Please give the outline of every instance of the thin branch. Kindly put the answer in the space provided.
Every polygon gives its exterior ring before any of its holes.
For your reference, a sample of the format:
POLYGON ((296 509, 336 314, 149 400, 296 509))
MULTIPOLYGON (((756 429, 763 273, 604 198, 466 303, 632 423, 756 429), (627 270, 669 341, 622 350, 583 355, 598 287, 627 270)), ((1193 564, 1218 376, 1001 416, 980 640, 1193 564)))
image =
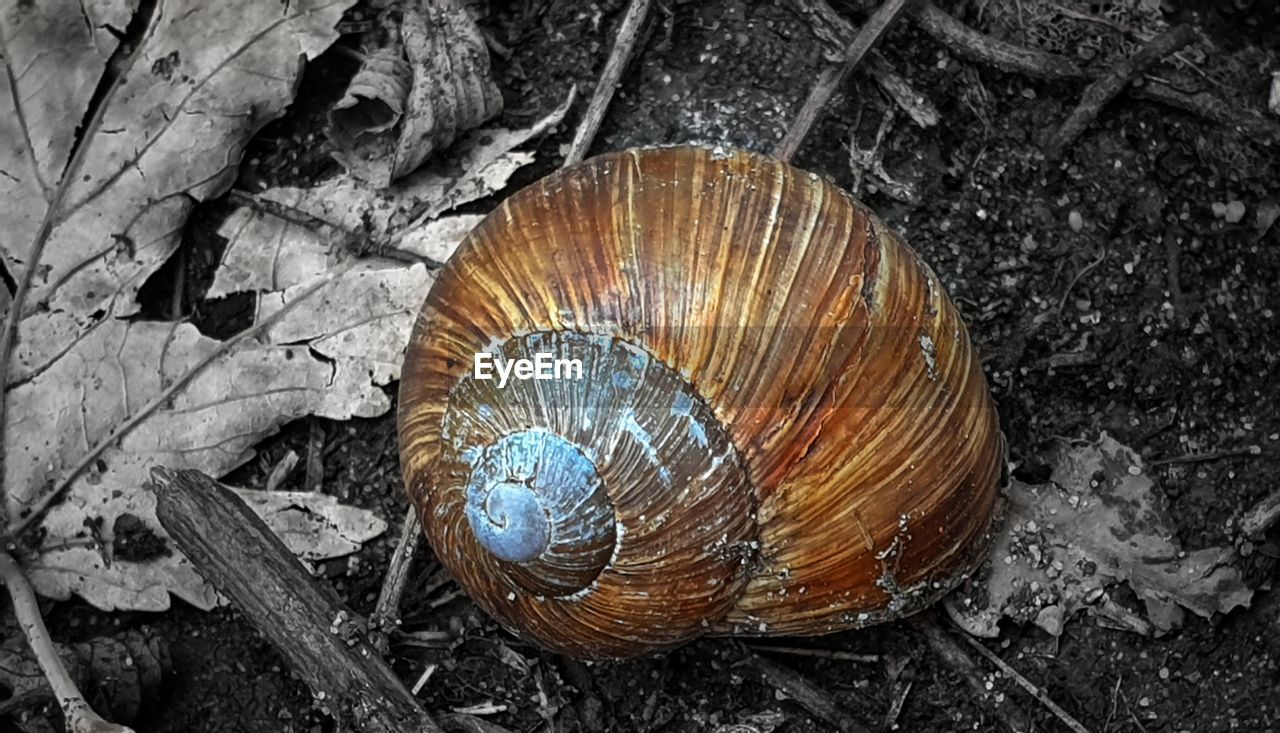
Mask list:
POLYGON ((992 701, 993 712, 1005 728, 1013 733, 1021 733, 1032 729, 1029 714, 1016 704, 1011 696, 993 697, 987 689, 983 671, 972 657, 937 623, 925 614, 920 614, 907 622, 921 633, 934 655, 962 678, 979 699, 992 701))
MULTIPOLYGON (((1097 75, 1096 71, 1085 68, 1069 57, 1010 44, 975 31, 931 3, 924 2, 911 13, 913 19, 922 30, 956 55, 1030 77, 1049 80, 1071 80, 1086 79, 1097 75)), ((1143 85, 1132 86, 1127 93, 1134 97, 1162 103, 1233 128, 1250 137, 1280 140, 1280 123, 1258 112, 1242 108, 1207 91, 1190 92, 1178 89, 1163 81, 1148 78, 1143 85)))
POLYGON ((1267 530, 1280 519, 1280 490, 1275 490, 1242 516, 1239 522, 1240 531, 1246 536, 1259 535, 1267 530))
POLYGON ((1260 446, 1253 445, 1240 448, 1200 453, 1195 453, 1148 460, 1147 465, 1152 466, 1209 462, 1230 458, 1263 455, 1260 446))
POLYGON ((0 578, 8 589, 18 622, 61 708, 69 733, 133 733, 132 729, 106 721, 96 714, 86 701, 68 672, 57 649, 49 635, 40 612, 35 594, 26 576, 14 558, 5 549, 0 549, 0 578))
POLYGON ((1021 674, 996 654, 968 635, 961 633, 961 638, 976 651, 1012 679, 1027 692, 1048 709, 1061 721, 1075 733, 1090 733, 1087 728, 1053 701, 1044 691, 1021 674))
POLYGON ((324 275, 275 312, 234 337, 221 343, 176 379, 163 391, 118 425, 103 439, 93 446, 53 487, 37 500, 27 515, 12 522, 8 527, 7 537, 11 539, 19 537, 34 525, 62 495, 85 468, 95 461, 102 452, 138 425, 157 409, 165 404, 195 376, 216 360, 267 329, 302 302, 336 278, 343 270, 333 270, 324 275))
POLYGON ((1061 313, 1064 309, 1067 301, 1075 287, 1083 277, 1094 269, 1104 261, 1108 254, 1106 250, 1103 250, 1096 259, 1090 262, 1078 272, 1076 274, 1068 285, 1060 299, 1057 308, 1057 313, 1061 313))
POLYGON ((815 685, 802 675, 788 668, 763 657, 744 645, 735 644, 741 655, 742 661, 756 670, 766 682, 836 729, 845 733, 869 733, 869 729, 852 719, 829 693, 815 685))
POLYGON ((880 655, 872 654, 862 654, 840 650, 773 645, 769 644, 744 644, 748 648, 758 652, 831 659, 837 661, 844 661, 867 664, 880 662, 880 655))
POLYGON ((583 160, 599 129, 606 111, 616 91, 621 76, 629 61, 649 10, 650 0, 632 0, 619 28, 617 37, 609 58, 594 91, 585 114, 577 129, 564 163, 566 167, 577 163, 583 160))
MULTIPOLYGON (((913 87, 878 50, 873 49, 868 54, 865 65, 865 70, 884 92, 906 112, 919 127, 926 128, 936 125, 941 116, 934 104, 922 93, 913 87)), ((828 52, 823 55, 829 62, 838 62, 842 60, 845 48, 851 44, 857 33, 857 28, 836 11, 827 0, 793 0, 798 10, 810 20, 814 34, 828 46, 828 52)))
POLYGON ((1138 52, 1092 82, 1085 91, 1077 105, 1064 121, 1045 146, 1046 155, 1051 159, 1059 157, 1064 149, 1078 137, 1098 115, 1101 109, 1142 73, 1162 59, 1194 42, 1199 37, 1192 26, 1184 24, 1165 32, 1143 46, 1138 52))
POLYGON ((408 578, 411 565, 422 537, 422 530, 415 506, 410 505, 405 515, 399 540, 391 558, 374 610, 369 620, 370 636, 374 647, 385 655, 389 647, 389 636, 399 625, 399 612, 401 601, 408 578))
POLYGON ((965 25, 930 2, 921 2, 912 13, 912 18, 922 30, 955 54, 1005 70, 1045 79, 1069 80, 1087 78, 1088 72, 1073 60, 1067 57, 1014 45, 982 34, 965 25))
POLYGON ((1143 85, 1131 87, 1128 93, 1136 98, 1159 102, 1232 128, 1248 137, 1280 141, 1280 122, 1254 110, 1240 107, 1207 91, 1186 92, 1164 81, 1148 78, 1143 85))
POLYGON ((839 67, 828 67, 821 73, 783 139, 774 150, 774 156, 783 161, 789 162, 794 156, 837 87, 843 82, 868 52, 894 23, 912 0, 887 0, 868 20, 845 50, 844 59, 839 67))

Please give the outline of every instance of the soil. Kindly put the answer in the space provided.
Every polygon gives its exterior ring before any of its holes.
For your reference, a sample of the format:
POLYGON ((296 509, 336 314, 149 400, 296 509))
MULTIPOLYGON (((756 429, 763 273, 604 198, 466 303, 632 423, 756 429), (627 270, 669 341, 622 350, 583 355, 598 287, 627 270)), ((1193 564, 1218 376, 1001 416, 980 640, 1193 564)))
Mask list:
MULTIPOLYGON (((941 113, 940 125, 922 130, 899 113, 880 145, 886 171, 917 189, 913 203, 898 202, 864 182, 858 194, 904 236, 939 275, 962 310, 984 359, 1017 473, 1044 478, 1043 449, 1056 437, 1095 439, 1104 430, 1158 463, 1152 469, 1178 523, 1178 539, 1187 549, 1233 545, 1256 595, 1252 607, 1209 619, 1190 616, 1182 630, 1154 640, 1077 618, 1057 640, 1032 627, 1009 627, 990 647, 1092 731, 1280 731, 1280 591, 1275 590, 1280 531, 1248 539, 1237 536, 1232 520, 1280 485, 1280 224, 1260 235, 1254 214, 1265 204, 1280 205, 1280 159, 1275 149, 1210 121, 1121 95, 1056 163, 1045 161, 1038 142, 1075 106, 1081 84, 1040 82, 956 58, 905 21, 882 41, 883 54, 941 113), (1248 215, 1231 224, 1213 208, 1242 201, 1248 215), (1184 457, 1223 452, 1230 455, 1195 462, 1184 457)), ((659 657, 584 665, 542 652, 502 632, 423 559, 404 606, 406 630, 451 632, 452 640, 435 647, 395 646, 391 660, 409 685, 432 663, 439 666, 418 696, 431 711, 493 704, 485 719, 511 730, 732 730, 730 723, 789 732, 831 729, 745 667, 733 642, 705 639, 659 657)), ((825 60, 809 22, 787 2, 659 1, 592 151, 650 143, 729 143, 766 152, 778 140, 825 60)), ((104 614, 76 601, 47 607, 54 637, 69 641, 145 626, 169 642, 173 668, 162 690, 150 696, 135 727, 139 732, 328 731, 333 727, 283 661, 232 609, 203 613, 177 602, 166 614, 104 614)), ((769 655, 817 684, 856 721, 879 730, 897 692, 908 689, 895 725, 902 730, 1002 730, 994 704, 1009 698, 1038 731, 1066 729, 1049 711, 987 665, 981 695, 934 655, 909 624, 899 623, 787 644, 879 656, 879 662, 857 663, 821 657, 769 655)), ((506 104, 504 124, 524 124, 553 108, 573 84, 589 92, 610 48, 625 2, 491 1, 481 26, 510 53, 493 57, 506 104)), ((259 457, 230 480, 258 486, 288 449, 306 458, 314 430, 322 436, 323 491, 376 510, 395 527, 404 513, 391 416, 371 421, 296 423, 262 446, 259 457)), ((349 57, 331 52, 310 66, 289 115, 265 128, 246 153, 240 185, 320 180, 336 168, 324 152, 323 113, 355 68, 349 57)), ((176 308, 219 337, 242 327, 248 304, 201 299, 222 244, 212 232, 231 206, 221 201, 203 205, 190 222, 183 251, 143 294, 152 310, 176 308), (175 268, 187 268, 187 289, 173 296, 175 268)), ((889 101, 860 73, 833 100, 794 162, 852 189, 849 140, 869 148, 889 101)), ((397 533, 390 532, 352 557, 326 563, 322 573, 358 613, 370 613, 397 533)), ((1196 16, 1223 43, 1280 49, 1280 12, 1262 0, 1196 16)), ((562 129, 537 143, 538 163, 517 174, 517 187, 553 170, 585 104, 582 96, 562 129)), ((1171 17, 1189 17, 1196 4, 1165 3, 1171 17)), ((306 479, 299 468, 283 487, 300 488, 306 479)))

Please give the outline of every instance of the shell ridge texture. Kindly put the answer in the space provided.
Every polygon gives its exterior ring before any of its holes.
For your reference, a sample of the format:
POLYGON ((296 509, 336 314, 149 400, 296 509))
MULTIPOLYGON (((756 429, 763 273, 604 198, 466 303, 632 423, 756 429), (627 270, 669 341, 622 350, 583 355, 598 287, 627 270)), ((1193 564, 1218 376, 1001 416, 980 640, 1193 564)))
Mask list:
POLYGON ((606 154, 553 174, 510 197, 472 232, 438 275, 414 326, 400 387, 398 426, 405 485, 439 561, 480 606, 513 632, 561 652, 586 658, 621 657, 669 648, 702 634, 820 634, 885 621, 917 610, 947 592, 971 570, 987 535, 1005 459, 995 408, 968 333, 936 274, 867 208, 828 182, 762 155, 737 150, 671 146, 606 154), (568 369, 545 377, 526 367, 543 362, 568 369))

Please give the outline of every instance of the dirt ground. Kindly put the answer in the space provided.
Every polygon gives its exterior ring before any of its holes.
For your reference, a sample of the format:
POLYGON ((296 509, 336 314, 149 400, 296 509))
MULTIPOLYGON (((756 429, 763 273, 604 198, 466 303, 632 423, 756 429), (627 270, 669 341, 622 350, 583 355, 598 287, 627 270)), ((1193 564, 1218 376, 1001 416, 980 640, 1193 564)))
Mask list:
MULTIPOLYGON (((1057 640, 1034 628, 1008 627, 991 648, 1093 731, 1280 731, 1280 593, 1276 586, 1280 531, 1248 544, 1233 532, 1231 520, 1280 484, 1280 224, 1259 239, 1253 217, 1262 203, 1280 204, 1280 162, 1276 147, 1152 102, 1118 98, 1056 164, 1044 162, 1038 136, 1059 123, 1079 98, 1081 84, 1041 82, 958 59, 904 21, 883 40, 882 53, 939 108, 941 124, 924 130, 899 114, 881 144, 886 170, 919 192, 910 204, 865 188, 859 193, 930 262, 962 310, 985 362, 1018 473, 1044 479, 1043 448, 1057 436, 1094 439, 1104 430, 1159 464, 1153 469, 1187 548, 1237 545, 1250 586, 1258 589, 1252 607, 1207 621, 1190 615, 1184 629, 1154 640, 1078 618, 1057 640), (1212 208, 1236 200, 1248 207, 1244 220, 1230 224, 1212 208), (1262 452, 1191 462, 1183 456, 1238 451, 1253 444, 1262 452), (1060 307, 1061 311, 1034 327, 1032 318, 1060 307)), ((394 665, 411 685, 428 663, 440 665, 419 696, 433 710, 492 704, 502 710, 483 717, 512 731, 636 730, 709 731, 743 723, 790 733, 830 729, 742 665, 728 641, 704 639, 669 654, 627 662, 583 665, 541 652, 504 634, 442 579, 424 571, 405 599, 405 629, 452 631, 452 643, 393 648, 394 665)), ((764 151, 780 138, 824 61, 812 27, 788 2, 655 2, 651 23, 592 150, 672 142, 729 143, 764 151)), ((275 652, 230 609, 206 614, 180 604, 166 614, 106 614, 72 601, 48 608, 54 637, 69 640, 148 625, 170 643, 174 669, 162 693, 148 700, 139 732, 328 731, 333 727, 275 652)), ((1047 710, 983 663, 987 692, 981 695, 935 657, 910 626, 900 623, 820 638, 788 640, 798 646, 880 656, 873 664, 771 654, 821 687, 857 721, 879 730, 895 694, 910 683, 896 726, 909 731, 1002 730, 993 712, 997 699, 1011 699, 1039 731, 1066 730, 1047 710)), ((608 53, 625 2, 492 1, 482 27, 511 53, 493 58, 507 107, 502 123, 525 124, 556 106, 574 82, 588 92, 608 53)), ((319 180, 335 168, 324 155, 321 116, 354 69, 351 59, 331 52, 309 67, 299 98, 287 117, 266 127, 246 154, 241 185, 319 180)), ((325 492, 377 510, 395 526, 404 512, 392 416, 368 422, 322 423, 325 492)), ((849 139, 869 147, 889 102, 865 75, 857 75, 828 109, 794 162, 850 188, 849 139)), ((227 335, 246 304, 200 300, 221 245, 213 233, 229 204, 203 205, 189 225, 181 261, 193 283, 184 305, 206 332, 227 335)), ((370 613, 394 542, 394 531, 353 557, 328 563, 324 574, 358 612, 370 613)), ((1223 46, 1280 44, 1280 10, 1262 0, 1197 17, 1223 46)), ((306 456, 312 424, 304 420, 272 440, 231 480, 254 486, 288 448, 306 456)), ((517 187, 553 170, 585 104, 580 101, 561 130, 537 143, 539 163, 518 174, 517 187)), ((1191 2, 1169 4, 1171 17, 1191 17, 1191 2)), ((162 283, 145 296, 167 304, 162 283)))

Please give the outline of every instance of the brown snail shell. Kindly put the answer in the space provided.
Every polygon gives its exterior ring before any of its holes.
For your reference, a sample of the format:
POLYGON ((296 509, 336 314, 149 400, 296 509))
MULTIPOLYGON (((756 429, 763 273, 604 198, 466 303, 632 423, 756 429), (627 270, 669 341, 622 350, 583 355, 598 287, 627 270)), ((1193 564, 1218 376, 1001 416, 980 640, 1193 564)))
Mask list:
POLYGON ((582 657, 619 657, 670 647, 702 634, 816 635, 897 618, 935 601, 971 570, 993 513, 1003 458, 997 416, 967 330, 938 280, 899 237, 850 196, 818 177, 762 155, 736 150, 671 147, 609 153, 549 176, 509 198, 474 230, 438 275, 414 329, 400 384, 399 437, 406 486, 438 559, 480 605, 508 628, 552 649, 582 657), (541 353, 581 360, 583 378, 482 380, 472 374, 477 351, 507 362, 541 353))

